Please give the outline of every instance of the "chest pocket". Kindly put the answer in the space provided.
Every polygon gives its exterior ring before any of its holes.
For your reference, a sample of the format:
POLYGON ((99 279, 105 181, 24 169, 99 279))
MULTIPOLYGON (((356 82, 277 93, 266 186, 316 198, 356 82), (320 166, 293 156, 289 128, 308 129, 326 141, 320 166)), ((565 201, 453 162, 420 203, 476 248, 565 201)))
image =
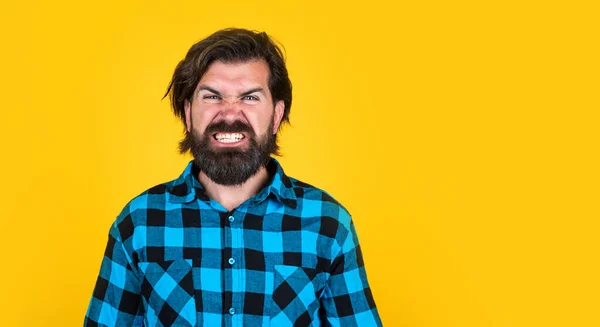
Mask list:
POLYGON ((284 265, 275 265, 274 270, 273 301, 271 308, 271 326, 309 326, 313 320, 320 305, 319 299, 324 289, 327 278, 327 273, 318 271, 316 269, 284 265))
POLYGON ((171 260, 173 261, 155 262, 139 262, 138 266, 142 276, 141 292, 146 304, 146 313, 145 322, 147 326, 194 326, 196 323, 196 309, 194 295, 194 288, 192 274, 192 260, 171 260))

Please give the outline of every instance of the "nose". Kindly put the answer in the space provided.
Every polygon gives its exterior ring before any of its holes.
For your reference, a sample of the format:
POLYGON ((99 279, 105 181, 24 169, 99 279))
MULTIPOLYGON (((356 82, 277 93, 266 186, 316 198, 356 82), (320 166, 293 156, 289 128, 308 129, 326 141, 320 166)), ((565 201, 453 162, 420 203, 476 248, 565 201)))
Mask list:
POLYGON ((223 109, 220 113, 220 117, 221 116, 223 120, 231 122, 238 120, 240 119, 238 119, 241 115, 241 107, 238 99, 229 99, 224 101, 224 104, 223 109))

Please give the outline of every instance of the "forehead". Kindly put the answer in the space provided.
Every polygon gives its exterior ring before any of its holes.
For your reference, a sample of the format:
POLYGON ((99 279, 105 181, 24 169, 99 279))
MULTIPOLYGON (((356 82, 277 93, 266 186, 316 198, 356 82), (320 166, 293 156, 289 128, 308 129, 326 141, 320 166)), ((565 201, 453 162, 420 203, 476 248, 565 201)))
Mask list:
POLYGON ((267 64, 264 60, 253 60, 249 61, 232 63, 226 63, 222 61, 216 61, 211 64, 203 75, 198 85, 208 85, 212 87, 220 89, 235 90, 248 88, 261 87, 268 91, 269 68, 267 64))

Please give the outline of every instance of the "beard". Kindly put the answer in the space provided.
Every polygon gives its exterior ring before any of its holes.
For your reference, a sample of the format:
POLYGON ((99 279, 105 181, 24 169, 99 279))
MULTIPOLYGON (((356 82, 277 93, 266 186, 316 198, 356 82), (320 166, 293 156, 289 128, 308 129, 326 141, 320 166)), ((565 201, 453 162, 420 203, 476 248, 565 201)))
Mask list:
POLYGON ((258 172, 261 167, 265 167, 270 159, 270 155, 276 152, 277 148, 276 141, 276 135, 271 133, 273 129, 273 118, 265 134, 261 137, 257 137, 252 128, 238 120, 232 124, 228 124, 222 121, 208 126, 202 135, 192 128, 191 146, 190 150, 193 156, 194 163, 215 183, 228 186, 241 185, 258 172), (215 148, 212 144, 213 135, 218 132, 231 133, 243 133, 248 140, 248 145, 247 149, 242 149, 233 147, 215 148))

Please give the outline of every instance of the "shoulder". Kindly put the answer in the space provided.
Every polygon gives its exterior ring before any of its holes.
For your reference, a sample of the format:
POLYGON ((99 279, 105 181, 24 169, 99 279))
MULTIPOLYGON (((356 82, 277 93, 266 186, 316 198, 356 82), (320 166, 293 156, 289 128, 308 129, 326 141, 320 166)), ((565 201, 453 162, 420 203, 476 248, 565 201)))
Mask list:
POLYGON ((134 197, 126 203, 116 218, 111 230, 111 234, 122 241, 129 239, 133 234, 136 227, 141 226, 151 225, 159 222, 152 220, 159 220, 165 216, 165 212, 167 208, 168 199, 174 186, 175 180, 162 183, 149 188, 134 197))
POLYGON ((297 199, 298 210, 301 210, 302 217, 319 216, 329 219, 333 219, 339 227, 348 230, 350 229, 351 221, 351 214, 341 202, 336 199, 329 193, 322 189, 297 179, 288 176, 297 199))

